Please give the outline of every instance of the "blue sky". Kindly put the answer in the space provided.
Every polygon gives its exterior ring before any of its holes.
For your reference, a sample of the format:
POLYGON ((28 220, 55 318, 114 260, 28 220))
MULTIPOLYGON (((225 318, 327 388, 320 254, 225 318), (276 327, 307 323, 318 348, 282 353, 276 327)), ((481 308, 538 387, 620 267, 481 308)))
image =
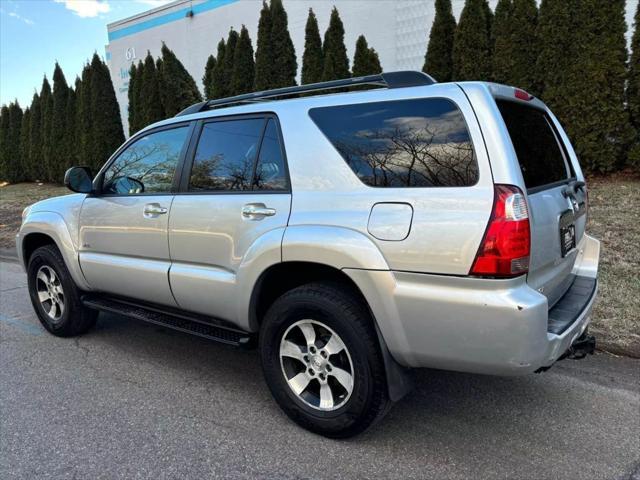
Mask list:
POLYGON ((43 74, 51 80, 55 60, 60 63, 69 84, 73 83, 77 74, 81 72, 83 64, 95 51, 104 58, 104 48, 107 43, 107 24, 169 2, 169 0, 0 0, 0 104, 8 103, 16 98, 23 107, 30 104, 34 89, 40 89, 43 74))

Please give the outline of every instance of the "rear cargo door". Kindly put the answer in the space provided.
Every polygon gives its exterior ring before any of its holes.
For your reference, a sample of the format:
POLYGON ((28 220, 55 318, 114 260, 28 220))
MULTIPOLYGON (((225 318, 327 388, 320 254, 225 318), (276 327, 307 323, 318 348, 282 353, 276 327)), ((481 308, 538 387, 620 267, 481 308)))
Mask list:
POLYGON ((583 183, 577 180, 574 167, 553 121, 545 110, 519 102, 506 100, 497 100, 498 107, 506 124, 523 175, 529 201, 531 229, 531 251, 528 284, 548 297, 550 308, 566 292, 573 280, 571 273, 577 254, 577 248, 584 233, 586 220, 586 190, 583 183))

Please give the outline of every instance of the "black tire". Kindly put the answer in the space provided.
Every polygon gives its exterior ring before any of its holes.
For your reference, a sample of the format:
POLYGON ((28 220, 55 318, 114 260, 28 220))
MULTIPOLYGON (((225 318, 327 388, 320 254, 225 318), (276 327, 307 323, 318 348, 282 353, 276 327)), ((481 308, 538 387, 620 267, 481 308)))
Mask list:
POLYGON ((37 315, 44 328, 54 335, 62 337, 70 337, 85 333, 95 325, 97 318, 98 312, 84 307, 80 300, 81 292, 75 284, 57 247, 53 245, 46 245, 35 250, 29 258, 27 270, 29 292, 32 304, 37 315), (61 300, 65 307, 60 309, 61 313, 60 318, 54 320, 39 299, 38 288, 43 288, 42 282, 37 279, 38 272, 43 268, 47 271, 47 267, 55 273, 62 289, 61 300))
MULTIPOLYGON (((343 286, 326 283, 311 283, 296 288, 284 294, 273 303, 264 317, 260 333, 260 346, 263 371, 268 385, 277 403, 292 420, 304 428, 321 435, 332 438, 346 438, 359 434, 382 418, 392 404, 388 398, 384 365, 374 327, 368 310, 356 296, 343 286), (291 326, 304 319, 314 319, 327 326, 340 337, 350 356, 353 369, 353 391, 340 407, 332 411, 322 411, 309 405, 298 396, 288 384, 280 360, 280 345, 283 337, 291 326)), ((316 340, 321 349, 322 340, 316 340)))

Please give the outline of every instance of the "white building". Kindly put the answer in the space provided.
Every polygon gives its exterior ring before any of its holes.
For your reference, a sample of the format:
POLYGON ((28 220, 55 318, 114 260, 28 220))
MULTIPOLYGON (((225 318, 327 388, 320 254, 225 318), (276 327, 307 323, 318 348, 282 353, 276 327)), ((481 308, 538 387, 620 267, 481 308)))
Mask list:
MULTIPOLYGON (((106 48, 106 55, 121 111, 125 131, 128 132, 127 109, 128 71, 132 62, 145 58, 148 49, 154 57, 159 56, 162 40, 171 48, 200 86, 206 60, 210 54, 216 54, 217 44, 221 38, 226 38, 231 27, 238 31, 244 23, 249 31, 255 49, 261 0, 177 0, 166 5, 108 25, 109 43, 106 48)), ((384 70, 422 69, 429 30, 434 18, 434 1, 428 0, 283 0, 288 15, 289 29, 298 58, 298 76, 301 68, 304 46, 304 31, 309 8, 313 8, 318 19, 321 37, 328 26, 331 9, 335 5, 338 9, 345 28, 345 43, 352 63, 356 38, 364 33, 370 45, 377 50, 384 70)), ((454 0, 454 14, 459 15, 464 2, 454 0)))

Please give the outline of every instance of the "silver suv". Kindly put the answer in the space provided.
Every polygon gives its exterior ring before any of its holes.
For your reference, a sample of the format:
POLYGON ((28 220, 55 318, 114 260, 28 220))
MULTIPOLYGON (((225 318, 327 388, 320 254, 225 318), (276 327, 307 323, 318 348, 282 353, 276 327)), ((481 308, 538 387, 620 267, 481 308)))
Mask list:
POLYGON ((593 351, 594 339, 586 333, 597 285, 599 242, 585 234, 587 203, 586 185, 576 155, 560 123, 541 101, 516 88, 481 82, 439 84, 418 71, 392 73, 256 93, 196 104, 175 117, 147 127, 118 149, 94 178, 85 167, 69 169, 64 182, 78 194, 46 200, 25 209, 16 247, 27 272, 31 301, 44 327, 56 336, 83 334, 95 324, 98 311, 114 312, 237 346, 258 345, 266 381, 280 407, 299 425, 331 438, 358 434, 381 417, 411 386, 410 368, 426 367, 498 375, 519 375, 544 370, 564 356, 582 356, 593 351))

